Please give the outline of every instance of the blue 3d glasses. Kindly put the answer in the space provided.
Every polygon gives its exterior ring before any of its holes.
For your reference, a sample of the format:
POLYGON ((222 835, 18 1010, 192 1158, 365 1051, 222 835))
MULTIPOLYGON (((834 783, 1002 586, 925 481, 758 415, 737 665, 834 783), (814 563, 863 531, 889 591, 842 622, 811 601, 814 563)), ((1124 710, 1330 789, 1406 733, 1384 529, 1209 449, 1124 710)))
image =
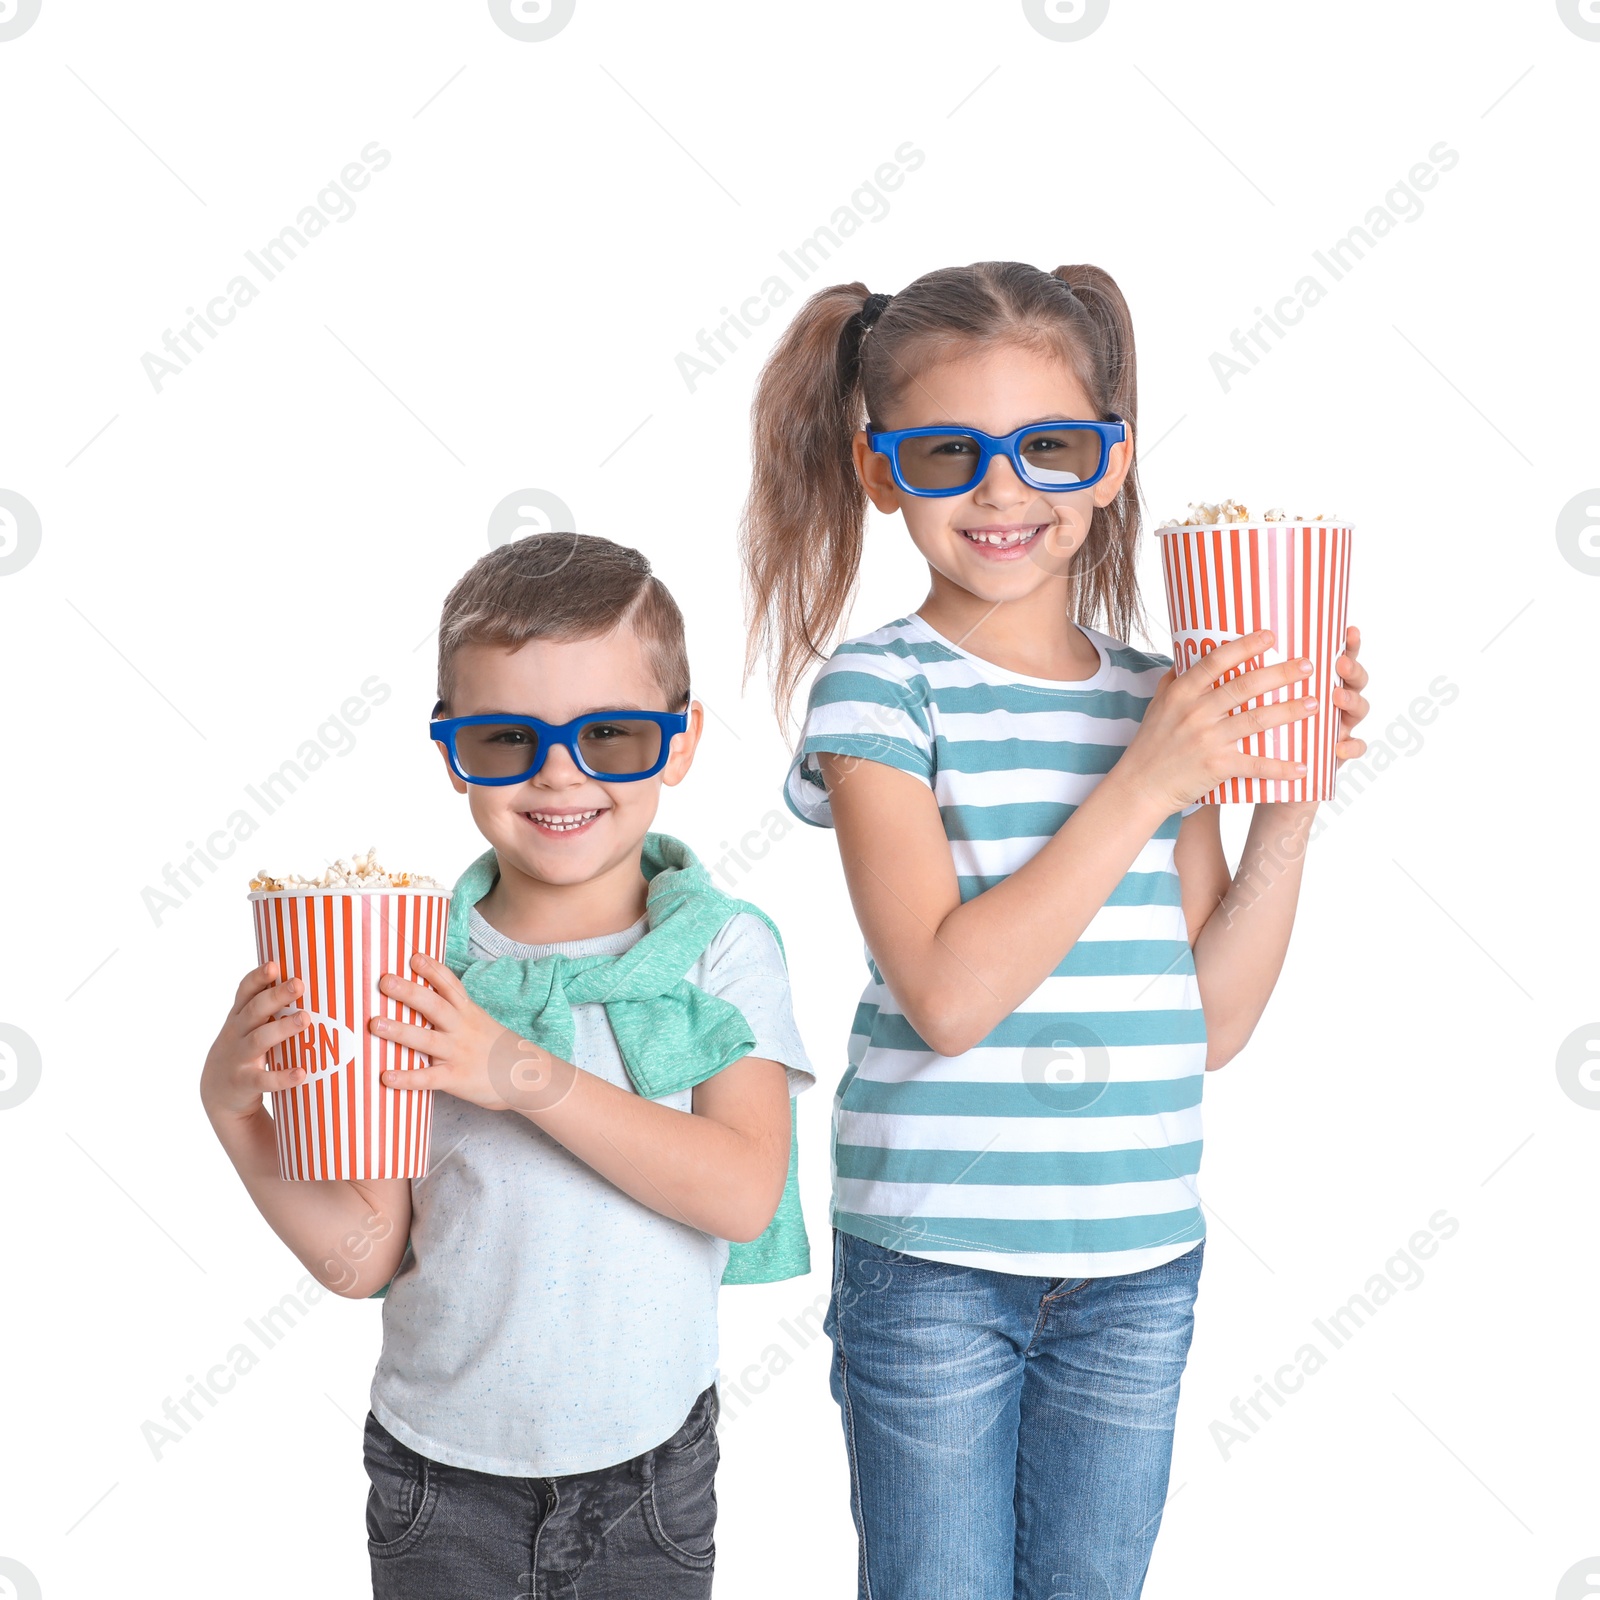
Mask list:
POLYGON ((1102 421, 1067 420, 1036 423, 999 437, 971 427, 939 426, 867 432, 868 448, 888 458, 896 485, 905 493, 920 497, 952 496, 969 490, 981 481, 995 455, 1005 456, 1022 482, 1042 492, 1074 491, 1096 484, 1108 471, 1111 445, 1126 441, 1126 427, 1120 417, 1102 421))
POLYGON ((661 771, 671 754, 671 737, 688 729, 688 711, 671 713, 629 709, 591 712, 556 726, 530 716, 508 713, 488 713, 430 721, 430 738, 444 744, 452 771, 468 784, 507 785, 528 780, 539 771, 552 747, 563 746, 581 773, 604 782, 640 781, 661 771))

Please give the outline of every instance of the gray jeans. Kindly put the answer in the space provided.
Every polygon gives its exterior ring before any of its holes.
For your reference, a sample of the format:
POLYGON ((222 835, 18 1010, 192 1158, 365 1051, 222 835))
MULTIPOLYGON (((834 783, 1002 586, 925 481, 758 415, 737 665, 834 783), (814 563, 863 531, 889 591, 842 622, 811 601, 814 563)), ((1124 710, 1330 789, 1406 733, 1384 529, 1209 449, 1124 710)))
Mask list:
POLYGON ((369 1411, 365 1424, 364 1459, 370 1482, 366 1516, 374 1600, 707 1600, 711 1593, 714 1551, 717 1396, 714 1385, 703 1392, 677 1433, 633 1460, 590 1472, 546 1478, 503 1477, 431 1461, 394 1438, 369 1411))

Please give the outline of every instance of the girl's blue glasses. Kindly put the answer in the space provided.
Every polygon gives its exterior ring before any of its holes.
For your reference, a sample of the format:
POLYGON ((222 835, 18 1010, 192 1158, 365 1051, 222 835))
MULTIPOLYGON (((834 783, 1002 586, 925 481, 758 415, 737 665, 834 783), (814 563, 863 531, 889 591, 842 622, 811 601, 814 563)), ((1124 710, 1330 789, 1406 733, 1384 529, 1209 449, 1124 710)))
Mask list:
POLYGON ((1103 422, 1070 420, 1036 423, 1000 437, 962 426, 925 427, 867 432, 869 449, 888 458, 896 485, 904 492, 919 497, 944 497, 966 492, 982 480, 994 455, 1004 455, 1024 484, 1047 493, 1089 488, 1108 471, 1111 445, 1126 441, 1126 427, 1119 417, 1103 422))
POLYGON ((507 713, 489 713, 430 721, 430 737, 444 744, 453 773, 470 784, 505 785, 523 782, 538 773, 552 747, 562 745, 581 772, 604 782, 629 782, 647 778, 662 770, 671 753, 671 736, 687 731, 688 712, 620 711, 590 712, 557 726, 529 716, 507 713))

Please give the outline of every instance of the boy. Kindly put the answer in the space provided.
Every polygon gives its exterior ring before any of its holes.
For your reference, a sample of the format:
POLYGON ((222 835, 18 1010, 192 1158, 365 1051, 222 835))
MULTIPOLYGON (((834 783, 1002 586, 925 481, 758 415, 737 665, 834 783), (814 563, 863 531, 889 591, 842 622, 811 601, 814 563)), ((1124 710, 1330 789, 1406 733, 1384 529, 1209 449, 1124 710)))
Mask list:
POLYGON ((588 1600, 686 1600, 711 1594, 716 1459, 716 1303, 719 1283, 798 1275, 808 1269, 794 1183, 791 1097, 814 1081, 794 1025, 782 950, 763 914, 718 892, 684 845, 649 830, 663 785, 686 777, 702 728, 702 707, 691 699, 681 613, 642 555, 597 537, 551 534, 522 539, 483 556, 447 596, 439 630, 439 699, 432 730, 453 783, 491 847, 455 886, 445 964, 415 955, 411 971, 380 982, 429 1020, 430 1030, 373 1020, 373 1031, 425 1051, 433 1065, 385 1076, 392 1087, 434 1089, 431 1172, 421 1180, 282 1182, 263 1094, 267 1051, 298 1028, 275 1012, 303 997, 270 963, 247 975, 202 1072, 202 1098, 217 1135, 266 1220, 321 1282, 352 1299, 386 1291, 383 1342, 365 1427, 369 1548, 377 1600, 558 1593, 588 1600))

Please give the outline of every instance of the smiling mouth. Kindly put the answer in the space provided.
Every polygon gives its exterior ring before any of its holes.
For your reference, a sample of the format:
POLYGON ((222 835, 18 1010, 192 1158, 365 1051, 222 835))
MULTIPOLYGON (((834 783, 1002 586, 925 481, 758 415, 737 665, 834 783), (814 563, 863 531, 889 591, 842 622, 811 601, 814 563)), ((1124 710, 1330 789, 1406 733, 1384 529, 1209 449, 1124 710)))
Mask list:
POLYGON ((583 830, 601 814, 604 808, 592 808, 583 810, 559 811, 533 811, 521 813, 522 817, 538 830, 548 834, 571 834, 583 830))
POLYGON ((965 540, 986 549, 1010 550, 1029 544, 1044 530, 1045 524, 1004 527, 986 527, 957 530, 965 540))

